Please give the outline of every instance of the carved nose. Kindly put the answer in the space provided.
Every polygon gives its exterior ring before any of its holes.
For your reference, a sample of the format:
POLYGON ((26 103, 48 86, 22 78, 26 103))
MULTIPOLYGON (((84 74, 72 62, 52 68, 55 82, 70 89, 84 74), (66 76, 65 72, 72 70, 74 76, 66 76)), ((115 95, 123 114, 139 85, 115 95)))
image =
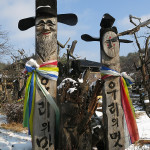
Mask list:
POLYGON ((44 28, 45 29, 49 29, 49 28, 45 23, 44 28))

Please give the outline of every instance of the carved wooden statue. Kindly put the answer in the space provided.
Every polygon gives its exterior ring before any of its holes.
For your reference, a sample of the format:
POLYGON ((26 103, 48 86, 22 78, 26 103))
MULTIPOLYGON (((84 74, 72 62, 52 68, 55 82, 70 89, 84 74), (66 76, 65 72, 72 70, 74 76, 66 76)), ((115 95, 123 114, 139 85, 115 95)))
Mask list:
POLYGON ((122 107, 121 95, 120 82, 120 65, 119 54, 120 42, 128 43, 132 42, 132 41, 121 39, 118 38, 117 28, 113 26, 115 20, 112 16, 108 14, 104 14, 100 24, 101 28, 100 33, 100 38, 95 38, 90 36, 86 34, 82 35, 81 38, 86 41, 98 41, 100 42, 101 52, 101 62, 102 66, 101 70, 102 74, 102 79, 105 81, 103 89, 103 110, 104 130, 104 137, 105 149, 110 150, 124 150, 125 148, 125 144, 127 144, 126 139, 124 133, 124 113, 122 107), (115 74, 118 73, 118 75, 115 74))
MULTIPOLYGON (((36 16, 23 19, 19 21, 19 29, 22 30, 26 30, 32 26, 36 26, 36 60, 39 65, 47 61, 49 65, 45 66, 50 68, 55 66, 52 62, 56 62, 57 60, 57 22, 60 22, 69 25, 75 25, 77 22, 77 16, 74 14, 63 14, 57 15, 57 1, 55 0, 36 0, 36 16)), ((56 112, 55 112, 53 107, 52 107, 44 96, 41 90, 40 90, 37 86, 36 91, 33 120, 33 128, 32 139, 33 149, 39 150, 42 149, 57 149, 58 147, 58 141, 59 137, 58 133, 59 127, 55 125, 55 116, 56 112)), ((54 80, 50 80, 45 77, 40 77, 40 81, 41 83, 45 88, 53 99, 55 104, 58 108, 59 103, 56 99, 57 89, 56 91, 57 86, 57 82, 54 80)))

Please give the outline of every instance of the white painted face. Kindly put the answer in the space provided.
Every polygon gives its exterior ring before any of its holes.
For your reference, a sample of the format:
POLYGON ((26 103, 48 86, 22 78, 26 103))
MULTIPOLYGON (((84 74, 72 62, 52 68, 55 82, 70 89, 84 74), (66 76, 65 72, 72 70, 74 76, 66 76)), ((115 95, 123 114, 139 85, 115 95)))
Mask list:
POLYGON ((36 32, 37 36, 50 36, 51 33, 56 31, 56 18, 44 17, 38 17, 36 20, 36 32))

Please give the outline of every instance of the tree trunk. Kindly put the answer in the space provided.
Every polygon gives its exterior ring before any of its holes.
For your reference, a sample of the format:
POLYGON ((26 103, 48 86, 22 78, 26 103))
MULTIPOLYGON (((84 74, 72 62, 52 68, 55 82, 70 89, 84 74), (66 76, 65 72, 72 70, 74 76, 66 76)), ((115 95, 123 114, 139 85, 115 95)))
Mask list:
POLYGON ((97 80, 94 85, 90 87, 88 83, 88 79, 90 72, 91 71, 87 71, 83 79, 83 83, 81 83, 72 79, 68 78, 62 81, 62 82, 58 87, 58 98, 60 102, 61 106, 61 114, 60 135, 60 145, 59 149, 62 150, 91 150, 92 148, 92 134, 90 124, 90 120, 96 109, 97 105, 97 96, 101 94, 100 93, 102 88, 102 84, 101 80, 97 80))

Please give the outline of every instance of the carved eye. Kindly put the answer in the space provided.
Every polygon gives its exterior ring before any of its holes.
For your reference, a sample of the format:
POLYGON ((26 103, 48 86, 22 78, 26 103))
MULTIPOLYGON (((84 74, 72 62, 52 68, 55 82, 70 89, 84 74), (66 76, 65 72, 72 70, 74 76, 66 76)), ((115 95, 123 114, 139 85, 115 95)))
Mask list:
POLYGON ((51 23, 47 23, 46 25, 51 27, 51 26, 55 25, 51 23))
POLYGON ((46 24, 43 22, 40 23, 35 26, 40 27, 42 27, 46 24))
POLYGON ((47 26, 54 26, 55 24, 50 20, 49 20, 46 22, 47 26))

